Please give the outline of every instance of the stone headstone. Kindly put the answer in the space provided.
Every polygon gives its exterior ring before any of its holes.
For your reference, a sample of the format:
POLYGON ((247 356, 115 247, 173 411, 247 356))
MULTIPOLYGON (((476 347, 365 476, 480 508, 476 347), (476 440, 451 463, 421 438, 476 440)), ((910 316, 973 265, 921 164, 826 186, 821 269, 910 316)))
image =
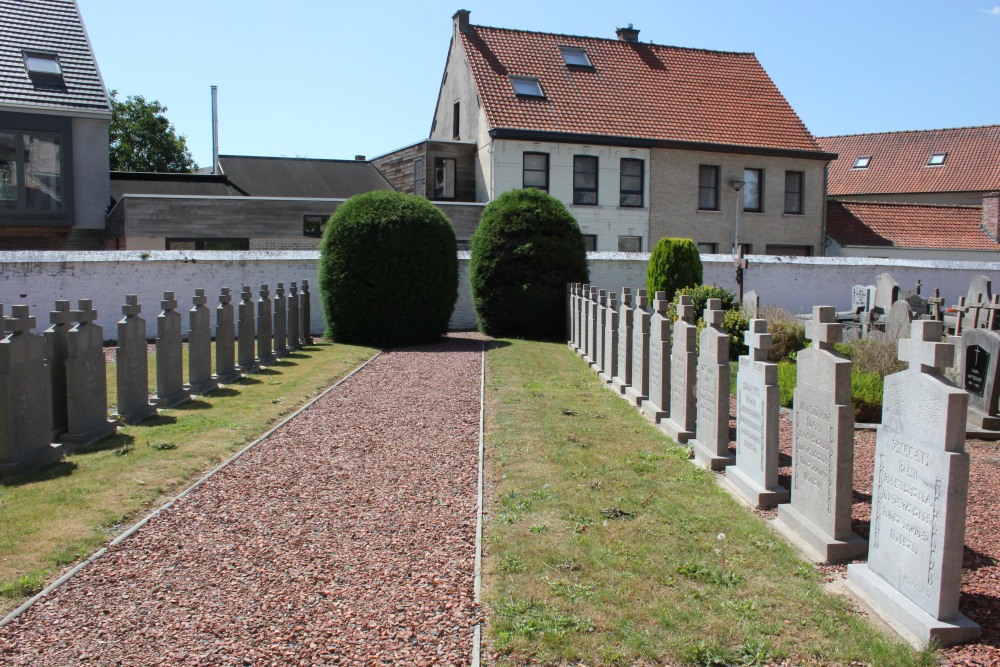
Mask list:
POLYGON ((726 469, 725 484, 739 498, 756 507, 772 507, 788 500, 788 491, 778 484, 779 424, 779 391, 777 377, 777 364, 766 362, 767 352, 772 343, 771 334, 767 333, 767 320, 757 319, 751 321, 744 338, 749 350, 747 355, 740 356, 737 384, 736 463, 726 469))
POLYGON ((224 287, 220 291, 219 304, 216 309, 216 379, 219 383, 226 384, 241 378, 241 373, 236 369, 235 326, 234 308, 231 302, 232 298, 230 288, 224 287))
POLYGON ((754 319, 758 317, 760 303, 758 295, 754 289, 745 294, 741 305, 745 316, 749 319, 754 319))
POLYGON ((72 317, 69 300, 57 300, 55 304, 55 310, 49 312, 51 326, 43 332, 47 360, 51 376, 52 426, 52 437, 55 439, 68 429, 66 372, 67 345, 66 337, 71 327, 72 317))
POLYGON ((846 586, 917 646, 927 646, 933 638, 945 645, 973 640, 980 635, 980 627, 958 612, 959 608, 970 460, 965 452, 965 422, 968 399, 966 392, 947 381, 937 370, 951 365, 955 347, 942 341, 943 324, 928 320, 913 321, 911 338, 899 341, 899 359, 909 362, 909 369, 885 377, 882 423, 877 433, 868 563, 848 565, 846 586))
POLYGON ((301 321, 300 332, 300 337, 303 345, 313 345, 313 341, 311 325, 312 324, 311 313, 311 294, 309 282, 306 278, 301 281, 301 288, 299 297, 300 305, 300 317, 301 321))
POLYGON ((573 305, 573 283, 566 283, 566 311, 565 315, 566 319, 566 337, 567 341, 571 346, 572 342, 573 305))
POLYGON ((583 284, 578 298, 579 320, 578 324, 580 331, 578 337, 577 353, 582 357, 586 357, 587 347, 587 339, 589 328, 588 324, 589 318, 589 293, 590 288, 589 284, 583 284))
POLYGON ((906 301, 901 300, 894 303, 890 306, 888 313, 888 319, 886 323, 886 333, 889 338, 896 340, 910 337, 910 324, 913 319, 913 315, 911 305, 906 301))
POLYGON ((604 343, 604 366, 599 376, 606 384, 610 384, 618 373, 618 322, 619 312, 615 292, 609 292, 607 296, 607 313, 605 322, 604 343))
POLYGON ((257 368, 257 363, 255 353, 256 336, 255 315, 255 306, 252 293, 249 285, 243 285, 240 296, 241 301, 238 306, 237 341, 237 362, 240 372, 245 374, 257 368))
POLYGON ((968 329, 961 335, 959 378, 962 386, 968 394, 968 423, 976 428, 991 430, 1000 430, 1000 410, 998 410, 998 398, 1000 398, 1000 384, 998 376, 998 361, 1000 361, 1000 333, 984 329, 968 329))
POLYGON ((272 334, 273 318, 268 284, 262 284, 259 290, 260 299, 257 303, 257 358, 261 364, 266 365, 274 360, 272 346, 273 332, 272 334))
POLYGON ((882 313, 888 313, 892 304, 899 300, 900 291, 900 287, 889 273, 881 273, 876 276, 876 288, 873 308, 878 309, 882 313))
POLYGON ((1000 294, 993 294, 991 301, 985 307, 985 314, 982 316, 983 328, 991 330, 995 330, 1000 329, 1000 294))
POLYGON ((649 355, 649 378, 648 397, 640 406, 641 412, 654 423, 659 423, 670 413, 671 397, 671 322, 667 311, 669 303, 665 291, 657 291, 654 296, 650 318, 649 355))
POLYGON ((297 282, 291 281, 289 288, 289 295, 287 299, 286 305, 288 313, 288 327, 287 332, 289 349, 294 350, 301 347, 300 332, 300 324, 299 301, 297 282))
POLYGON ((797 354, 797 385, 794 391, 793 454, 791 503, 779 505, 775 527, 815 562, 830 563, 849 561, 864 554, 868 543, 852 532, 852 513, 854 429, 853 407, 851 401, 851 361, 838 353, 833 345, 841 340, 843 326, 837 323, 834 307, 818 306, 813 308, 813 319, 806 324, 806 337, 812 341, 812 346, 797 354))
POLYGON ((872 306, 869 300, 869 286, 859 285, 852 286, 851 299, 851 309, 857 314, 868 312, 872 306))
POLYGON ((218 389, 218 383, 212 372, 211 311, 206 307, 207 299, 204 288, 197 288, 192 301, 193 305, 189 312, 189 322, 190 326, 188 340, 189 344, 188 355, 188 389, 192 394, 203 395, 218 389))
POLYGON ((645 289, 638 289, 636 299, 636 305, 633 315, 633 331, 631 384, 625 389, 625 396, 634 406, 640 406, 642 402, 648 398, 649 365, 650 314, 647 308, 647 298, 645 289))
POLYGON ((588 333, 587 334, 587 353, 585 358, 588 364, 593 364, 596 359, 596 344, 598 324, 598 299, 599 291, 596 286, 592 286, 589 297, 588 333))
POLYGON ((103 328, 95 322, 98 314, 92 307, 92 300, 78 300, 78 309, 71 312, 72 320, 77 323, 67 332, 67 348, 66 369, 68 429, 60 437, 61 443, 83 447, 116 432, 117 423, 108 419, 106 366, 103 347, 103 328))
POLYGON ((986 276, 980 275, 972 277, 966 296, 966 304, 972 304, 978 302, 986 303, 991 301, 992 297, 992 285, 991 280, 986 276))
POLYGON ((718 471, 735 462, 728 449, 729 436, 730 384, 729 348, 729 336, 722 328, 725 314, 720 299, 708 299, 704 315, 706 326, 700 334, 697 373, 697 408, 696 435, 689 443, 693 450, 695 463, 706 468, 718 471))
POLYGON ((150 401, 159 408, 168 408, 190 400, 190 393, 183 385, 183 355, 181 325, 181 316, 177 311, 177 301, 173 292, 164 292, 161 302, 162 310, 157 319, 156 362, 157 391, 150 401))
POLYGON ((939 289, 935 287, 933 295, 927 299, 930 318, 936 321, 943 321, 944 307, 944 298, 941 297, 939 289))
POLYGON ((607 294, 605 290, 599 290, 598 295, 595 335, 595 345, 594 360, 591 366, 598 374, 602 373, 604 368, 604 361, 605 347, 604 342, 607 317, 607 294))
POLYGON ((30 332, 35 326, 35 318, 31 317, 28 305, 14 305, 10 317, 3 318, 6 335, 0 341, 0 478, 28 471, 58 460, 62 457, 62 447, 51 443, 51 374, 46 362, 44 337, 30 332))
POLYGON ((149 403, 148 382, 148 355, 146 343, 146 322, 139 314, 141 310, 137 295, 126 295, 126 302, 122 307, 123 318, 118 322, 117 331, 116 367, 117 404, 114 416, 127 424, 134 424, 157 414, 156 407, 149 403))
POLYGON ((273 316, 273 323, 274 355, 279 358, 287 355, 288 351, 287 342, 287 318, 286 299, 284 291, 284 283, 277 283, 275 295, 272 306, 273 316))
POLYGON ((679 443, 685 443, 694 437, 697 424, 696 390, 699 380, 697 376, 697 328, 694 323, 695 319, 693 300, 689 295, 679 296, 677 308, 677 318, 673 326, 673 342, 671 366, 671 382, 670 386, 671 398, 669 418, 662 425, 663 430, 679 443))
POLYGON ((619 394, 625 394, 626 389, 630 386, 632 379, 632 356, 634 308, 632 306, 632 296, 630 288, 624 287, 622 291, 621 303, 619 307, 618 328, 617 374, 612 379, 611 388, 619 394))
POLYGON ((580 295, 582 288, 582 283, 573 283, 571 286, 571 334, 569 342, 570 349, 577 351, 580 345, 580 305, 581 307, 580 295))

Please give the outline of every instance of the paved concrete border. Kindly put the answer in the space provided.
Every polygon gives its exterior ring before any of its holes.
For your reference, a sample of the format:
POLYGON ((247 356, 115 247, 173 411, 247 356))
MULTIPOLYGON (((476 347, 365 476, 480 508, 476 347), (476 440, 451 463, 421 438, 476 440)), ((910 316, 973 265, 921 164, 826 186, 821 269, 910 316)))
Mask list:
MULTIPOLYGON (((483 519, 484 501, 484 439, 485 405, 485 364, 487 345, 487 341, 483 341, 481 353, 481 375, 479 425, 477 501, 477 514, 475 547, 474 600, 481 605, 483 519)), ((471 667, 480 667, 481 657, 482 622, 476 624, 473 631, 473 641, 471 661, 471 667)))

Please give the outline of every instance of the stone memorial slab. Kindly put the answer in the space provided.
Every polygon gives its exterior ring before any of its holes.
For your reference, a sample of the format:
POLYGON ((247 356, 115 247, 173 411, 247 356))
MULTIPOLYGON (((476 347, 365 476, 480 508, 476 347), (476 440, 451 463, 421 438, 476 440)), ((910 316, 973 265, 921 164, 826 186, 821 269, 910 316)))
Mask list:
POLYGON ((272 334, 273 318, 268 284, 260 285, 259 294, 260 298, 257 303, 257 357, 262 366, 274 361, 272 346, 273 332, 272 334))
POLYGON ((590 367, 599 374, 603 372, 604 364, 604 351, 605 353, 604 339, 607 316, 607 294, 605 290, 599 290, 598 295, 595 333, 594 354, 594 360, 590 367))
POLYGON ((641 406, 642 401, 648 399, 649 364, 650 313, 647 309, 647 298, 645 288, 637 290, 633 321, 632 362, 631 383, 625 390, 626 399, 635 406, 641 406))
POLYGON ((71 312, 72 320, 77 323, 67 333, 67 349, 66 368, 68 429, 58 440, 66 445, 83 446, 97 441, 117 431, 117 423, 108 419, 106 365, 103 347, 103 328, 95 322, 98 314, 92 307, 92 300, 78 300, 78 309, 71 312))
POLYGON ((299 295, 296 281, 291 281, 289 288, 289 294, 286 302, 286 306, 288 313, 288 327, 287 331, 288 339, 288 346, 291 351, 301 347, 300 330, 299 295))
POLYGON ((888 318, 886 324, 886 335, 890 338, 896 340, 910 337, 910 324, 913 319, 913 314, 911 306, 909 302, 901 300, 894 303, 890 306, 888 313, 888 318))
POLYGON ((722 328, 725 314, 720 299, 708 299, 704 315, 706 326, 700 334, 697 373, 697 405, 696 436, 689 442, 694 454, 694 462, 704 468, 719 471, 734 463, 735 459, 729 452, 730 369, 729 362, 729 336, 722 328))
POLYGON ((607 296, 607 311, 605 323, 604 342, 604 366, 599 376, 605 384, 610 384, 618 373, 618 319, 619 315, 617 298, 614 292, 609 292, 607 296))
POLYGON ((876 276, 876 288, 873 309, 878 309, 880 313, 887 314, 892 304, 900 299, 900 287, 889 273, 881 273, 876 276))
POLYGON ((617 374, 613 376, 611 387, 616 393, 623 394, 631 383, 632 373, 633 316, 632 297, 630 288, 625 287, 622 291, 621 303, 619 307, 618 328, 617 374))
POLYGON ((279 358, 287 355, 288 351, 287 342, 287 317, 286 300, 283 283, 277 283, 275 295, 272 306, 273 314, 273 323, 274 355, 279 358))
POLYGON ((581 293, 579 296, 579 303, 580 319, 579 323, 580 331, 577 353, 582 357, 586 358, 587 346, 587 340, 589 329, 588 323, 589 321, 589 305, 590 284, 583 284, 581 293))
POLYGON ((596 343, 598 324, 598 299, 599 291, 596 286, 592 286, 589 298, 588 330, 587 337, 587 353, 585 359, 589 365, 594 363, 596 358, 596 343))
POLYGON ((573 300, 573 287, 572 283, 566 283, 566 310, 565 314, 566 322, 566 339, 568 343, 572 344, 573 300))
POLYGON ((192 307, 189 311, 188 360, 188 389, 192 394, 203 395, 218 389, 218 382, 212 372, 211 311, 206 307, 207 299, 204 288, 196 288, 192 303, 192 307))
POLYGON ((303 345, 313 345, 311 310, 311 294, 309 282, 306 278, 301 281, 301 288, 299 297, 300 303, 300 316, 301 321, 300 330, 300 337, 303 345))
POLYGON ((568 343, 571 350, 575 351, 579 349, 580 321, 580 291, 582 288, 582 283, 573 283, 570 285, 571 291, 571 320, 570 337, 568 343))
POLYGON ((916 647, 926 647, 933 639, 945 645, 973 640, 980 635, 980 627, 959 612, 970 459, 964 450, 968 394, 948 381, 936 370, 951 365, 955 348, 949 343, 942 343, 943 325, 932 320, 914 320, 910 339, 899 340, 899 359, 909 362, 909 369, 885 377, 882 423, 877 433, 868 563, 848 565, 846 586, 916 647))
POLYGON ((979 302, 986 303, 992 301, 992 285, 991 280, 986 276, 981 275, 972 277, 966 296, 966 303, 971 304, 979 302))
POLYGON ((257 363, 255 353, 256 337, 255 306, 252 293, 249 285, 243 285, 240 296, 241 301, 238 305, 237 342, 237 362, 239 371, 244 374, 251 372, 257 368, 257 363))
POLYGON ((745 294, 741 305, 744 313, 748 319, 756 319, 758 316, 760 305, 760 300, 758 295, 754 289, 745 294))
POLYGON ((856 285, 852 287, 851 299, 852 309, 856 314, 868 312, 871 308, 873 304, 869 301, 870 294, 869 290, 870 286, 856 285))
POLYGON ((45 343, 45 352, 51 376, 52 426, 52 436, 54 440, 68 428, 66 370, 67 348, 66 336, 71 327, 72 318, 70 300, 57 300, 55 304, 55 310, 49 312, 51 326, 43 332, 45 343))
POLYGON ((843 327, 835 322, 836 314, 834 307, 818 306, 813 308, 813 319, 806 324, 806 336, 813 344, 797 354, 797 385, 794 391, 793 453, 791 503, 779 505, 774 527, 813 561, 821 563, 845 562, 864 555, 868 543, 852 532, 852 501, 854 466, 854 422, 851 398, 851 361, 838 353, 833 345, 841 340, 843 327))
POLYGON ((753 506, 761 508, 775 506, 789 500, 788 490, 778 484, 779 424, 779 391, 777 377, 777 364, 766 362, 767 352, 771 345, 771 335, 767 333, 767 322, 761 319, 751 320, 745 339, 749 351, 747 355, 740 356, 737 384, 736 463, 726 469, 724 485, 738 497, 753 506))
POLYGON ((0 438, 0 477, 6 478, 59 460, 63 454, 62 446, 51 443, 51 375, 45 357, 45 341, 43 336, 30 332, 35 326, 35 318, 30 316, 29 305, 14 305, 10 317, 3 317, 4 328, 7 333, 0 341, 0 438))
POLYGON ((216 380, 223 385, 239 379, 242 375, 236 368, 235 325, 234 309, 231 302, 232 298, 230 288, 223 287, 220 294, 219 303, 216 309, 216 380))
POLYGON ((173 292, 164 292, 161 302, 162 310, 157 319, 156 360, 157 391, 150 401, 159 408, 168 408, 190 400, 190 393, 183 385, 183 367, 181 321, 181 316, 177 311, 177 301, 173 292))
POLYGON ((697 421, 696 393, 698 380, 697 375, 697 330, 692 297, 684 294, 678 298, 677 319, 673 324, 673 340, 670 369, 670 399, 669 418, 662 422, 661 429, 670 437, 682 444, 694 437, 697 421))
POLYGON ((998 398, 1000 398, 1000 382, 998 382, 998 361, 1000 361, 1000 333, 984 329, 968 329, 961 335, 959 378, 968 396, 969 407, 967 421, 974 428, 990 430, 1000 430, 1000 410, 998 410, 998 398))
POLYGON ((116 369, 117 403, 115 417, 127 424, 135 424, 157 414, 156 408, 149 402, 148 383, 148 355, 146 341, 146 321, 138 314, 142 311, 136 294, 126 295, 126 302, 122 307, 123 318, 117 323, 116 369))
POLYGON ((667 311, 668 303, 665 292, 657 291, 654 296, 652 312, 650 318, 649 355, 649 379, 648 398, 641 403, 640 411, 655 424, 666 418, 671 410, 671 383, 672 379, 671 368, 671 322, 667 311))

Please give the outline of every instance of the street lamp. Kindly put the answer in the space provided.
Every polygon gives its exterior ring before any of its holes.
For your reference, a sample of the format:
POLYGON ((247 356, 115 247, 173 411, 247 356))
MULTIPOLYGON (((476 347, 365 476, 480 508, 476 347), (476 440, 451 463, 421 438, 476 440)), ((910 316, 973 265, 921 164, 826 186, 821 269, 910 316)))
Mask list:
POLYGON ((737 178, 732 178, 728 182, 735 192, 735 218, 734 239, 732 248, 733 258, 737 288, 737 295, 738 299, 742 304, 743 296, 743 271, 747 264, 746 260, 743 257, 742 248, 739 243, 739 225, 740 193, 746 182, 737 178))

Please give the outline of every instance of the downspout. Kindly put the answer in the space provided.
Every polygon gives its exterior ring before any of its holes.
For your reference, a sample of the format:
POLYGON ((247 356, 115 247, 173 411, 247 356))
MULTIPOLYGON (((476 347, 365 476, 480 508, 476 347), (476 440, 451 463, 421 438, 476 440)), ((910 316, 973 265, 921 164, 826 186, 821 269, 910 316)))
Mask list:
POLYGON ((826 251, 827 245, 827 236, 826 232, 827 226, 827 208, 828 177, 829 161, 824 164, 823 185, 823 192, 821 218, 820 256, 825 257, 827 253, 826 251))
POLYGON ((490 137, 489 149, 490 157, 490 168, 489 201, 493 201, 495 198, 495 161, 494 138, 490 137))

